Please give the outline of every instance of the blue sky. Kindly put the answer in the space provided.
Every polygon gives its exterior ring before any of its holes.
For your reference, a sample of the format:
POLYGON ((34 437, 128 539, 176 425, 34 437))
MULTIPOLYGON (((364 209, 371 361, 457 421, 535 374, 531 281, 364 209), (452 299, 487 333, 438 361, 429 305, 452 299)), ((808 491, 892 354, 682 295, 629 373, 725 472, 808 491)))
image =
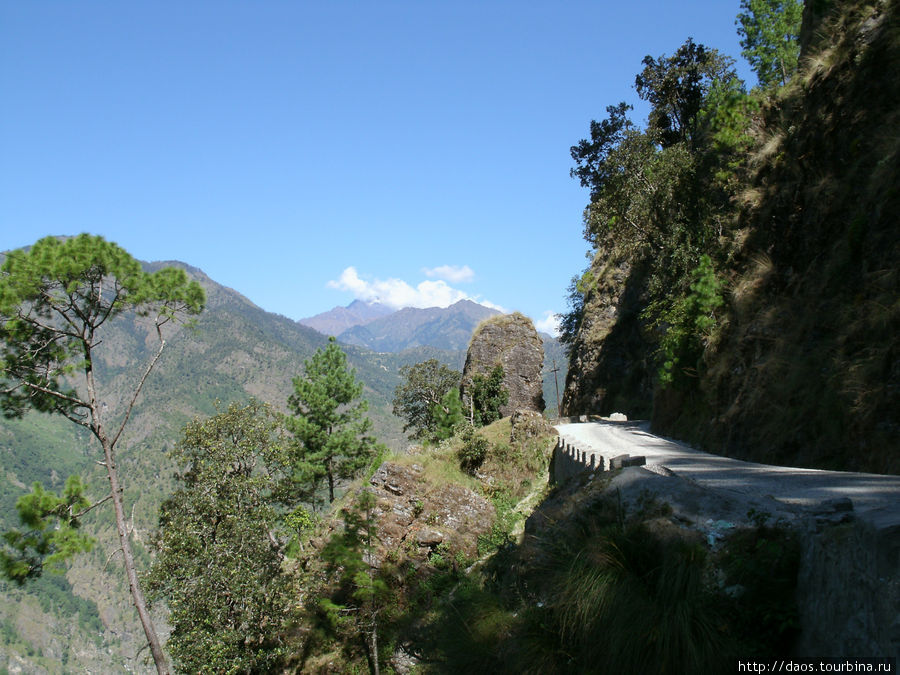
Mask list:
MULTIPOLYGON (((632 84, 645 55, 671 54, 689 37, 738 59, 738 72, 750 82, 734 23, 740 0, 593 2, 429 2, 260 1, 110 2, 46 0, 0 2, 0 250, 21 247, 50 234, 100 233, 143 260, 182 260, 269 310, 298 320, 359 298, 426 307, 467 297, 541 320, 564 309, 568 281, 586 265, 581 216, 588 194, 570 176, 569 147, 588 134, 590 120, 605 117, 605 107, 623 100, 639 104, 632 84)), ((636 105, 637 120, 647 111, 636 105)))

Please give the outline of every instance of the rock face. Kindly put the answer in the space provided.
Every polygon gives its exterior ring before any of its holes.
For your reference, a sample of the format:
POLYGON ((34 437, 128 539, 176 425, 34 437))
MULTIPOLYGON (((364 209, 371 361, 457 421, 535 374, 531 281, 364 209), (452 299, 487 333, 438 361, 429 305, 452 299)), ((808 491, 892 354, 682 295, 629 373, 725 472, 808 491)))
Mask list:
POLYGON ((453 553, 458 551, 470 558, 477 557, 478 537, 489 532, 495 516, 495 510, 491 503, 479 494, 455 484, 433 485, 428 479, 422 466, 414 464, 408 466, 386 461, 374 474, 367 489, 375 495, 376 537, 377 544, 374 558, 377 565, 393 552, 404 550, 413 558, 426 559, 430 550, 441 544, 446 544, 453 553))
POLYGON ((519 313, 515 313, 490 318, 481 323, 474 331, 468 350, 462 378, 461 393, 464 401, 468 400, 466 394, 476 374, 488 375, 498 363, 504 370, 503 386, 509 391, 509 402, 501 408, 501 416, 510 416, 514 410, 532 410, 541 413, 545 408, 542 390, 543 343, 530 319, 519 313))
POLYGON ((585 277, 584 315, 570 348, 570 362, 561 408, 561 415, 572 416, 587 414, 607 415, 618 409, 632 418, 646 418, 650 416, 653 397, 653 370, 647 356, 649 348, 645 339, 646 327, 641 324, 643 270, 629 262, 623 253, 617 250, 609 239, 598 242, 598 250, 589 272, 585 277))

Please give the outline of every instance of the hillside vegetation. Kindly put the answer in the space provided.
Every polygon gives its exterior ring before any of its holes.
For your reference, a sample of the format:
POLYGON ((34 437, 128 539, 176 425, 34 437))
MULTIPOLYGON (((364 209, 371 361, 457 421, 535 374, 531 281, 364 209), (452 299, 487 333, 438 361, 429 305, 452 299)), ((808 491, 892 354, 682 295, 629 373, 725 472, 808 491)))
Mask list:
MULTIPOLYGON (((134 531, 135 553, 143 570, 150 565, 146 546, 158 520, 158 506, 175 487, 173 462, 165 455, 177 441, 181 428, 195 417, 213 415, 219 408, 254 397, 285 410, 292 379, 303 371, 303 361, 328 342, 326 337, 285 317, 265 312, 236 292, 213 281, 201 271, 179 262, 146 264, 148 272, 167 266, 180 266, 207 291, 207 307, 192 325, 180 327, 171 335, 157 369, 148 380, 122 438, 118 460, 124 477, 124 499, 134 531)), ((50 672, 108 667, 112 659, 134 668, 140 644, 121 572, 109 559, 117 547, 100 509, 84 516, 84 529, 98 541, 92 552, 74 558, 65 576, 17 589, 0 581, 0 650, 12 663, 38 665, 50 672)), ((61 417, 29 412, 22 419, 0 420, 0 530, 17 525, 15 503, 36 480, 54 492, 61 490, 68 475, 78 472, 85 480, 90 498, 101 499, 107 486, 89 433, 61 417)), ((112 422, 119 419, 122 402, 152 354, 152 322, 126 314, 103 328, 102 344, 94 361, 112 422)), ((374 354, 362 348, 347 346, 348 358, 362 380, 376 436, 397 450, 406 446, 401 422, 389 412, 400 365, 433 357, 461 360, 459 355, 425 347, 398 354, 374 354)))
MULTIPOLYGON (((145 548, 156 526, 158 506, 175 489, 174 464, 166 453, 174 447, 182 427, 195 418, 213 415, 233 402, 245 402, 252 396, 286 412, 292 378, 303 372, 303 361, 327 343, 327 337, 288 318, 263 311, 234 290, 219 285, 200 270, 176 261, 144 265, 149 272, 168 266, 183 267, 206 291, 207 307, 192 325, 177 328, 167 339, 168 344, 154 373, 149 377, 124 434, 119 455, 130 522, 134 524, 135 550, 141 569, 149 567, 150 556, 145 548)), ((141 639, 134 630, 127 588, 116 566, 107 560, 115 549, 114 538, 97 510, 84 516, 85 531, 98 540, 92 552, 74 558, 65 575, 19 589, 0 581, 0 651, 12 665, 25 663, 63 673, 67 669, 100 669, 113 658, 136 668, 141 639)), ((84 477, 90 498, 101 499, 105 485, 88 432, 59 417, 32 412, 19 419, 0 419, 0 530, 16 525, 15 503, 36 480, 50 490, 60 491, 70 473, 84 477)), ((375 438, 397 452, 405 450, 409 442, 402 430, 402 421, 390 412, 400 368, 433 358, 461 370, 466 350, 443 350, 426 344, 394 353, 374 353, 361 346, 342 346, 361 381, 375 438)), ((105 327, 95 366, 114 422, 138 371, 151 355, 151 323, 127 314, 105 327)), ((554 387, 548 363, 544 386, 548 393, 554 387)), ((547 339, 559 355, 558 342, 547 339)))
POLYGON ((594 250, 593 263, 571 287, 572 308, 564 323, 571 361, 563 409, 568 414, 622 412, 652 418, 655 431, 689 440, 714 451, 765 462, 825 468, 900 473, 896 444, 900 406, 898 251, 900 84, 894 74, 900 66, 898 2, 856 0, 849 2, 809 2, 804 10, 799 64, 786 83, 775 82, 747 93, 720 53, 688 42, 672 57, 647 58, 637 80, 638 94, 653 106, 647 129, 639 130, 627 119, 627 105, 611 106, 608 120, 592 124, 592 138, 572 148, 576 175, 592 192, 585 214, 585 233, 594 250), (671 99, 672 85, 696 98, 671 99))

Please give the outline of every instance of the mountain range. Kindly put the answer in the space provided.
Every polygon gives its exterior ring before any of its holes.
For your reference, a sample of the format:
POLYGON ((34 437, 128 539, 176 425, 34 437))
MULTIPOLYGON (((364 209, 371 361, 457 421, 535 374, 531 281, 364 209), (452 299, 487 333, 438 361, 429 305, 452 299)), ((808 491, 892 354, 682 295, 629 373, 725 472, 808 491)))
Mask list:
POLYGON ((369 303, 359 300, 354 300, 351 304, 345 307, 338 306, 328 311, 297 321, 302 325, 312 328, 328 336, 339 336, 345 331, 354 327, 364 325, 370 322, 394 313, 396 310, 386 305, 377 302, 369 303))
MULTIPOLYGON (((232 402, 255 397, 284 412, 294 378, 303 372, 303 362, 327 344, 327 335, 300 322, 262 310, 238 292, 215 282, 199 269, 178 261, 144 264, 150 271, 166 266, 182 267, 207 290, 207 307, 191 326, 181 326, 167 338, 167 347, 145 387, 120 444, 119 463, 133 523, 138 557, 148 563, 145 545, 156 527, 158 504, 175 488, 174 465, 166 452, 179 440, 181 428, 194 417, 212 415, 232 402)), ((30 672, 103 672, 113 654, 131 670, 145 671, 137 652, 142 642, 119 567, 106 559, 117 549, 106 514, 90 513, 84 527, 98 540, 94 552, 77 557, 65 576, 46 576, 36 585, 19 589, 0 581, 0 656, 30 672)), ((341 345, 363 386, 376 438, 393 450, 402 451, 407 444, 400 419, 391 414, 391 403, 401 367, 433 358, 461 371, 470 334, 480 320, 496 311, 465 301, 448 308, 393 310, 358 302, 325 314, 344 323, 318 323, 322 327, 345 325, 341 345)), ((103 496, 105 477, 94 461, 98 452, 88 434, 61 418, 31 412, 19 420, 0 420, 0 530, 14 525, 15 502, 34 480, 58 492, 70 473, 80 473, 88 485, 88 494, 97 500, 103 496)), ((94 362, 112 423, 142 366, 148 361, 152 349, 151 326, 138 317, 122 315, 108 325, 94 362)), ((549 357, 564 362, 557 341, 545 336, 549 357)), ((546 368, 546 401, 554 402, 552 373, 546 368)))
POLYGON ((407 349, 425 346, 454 351, 467 349, 473 330, 481 321, 500 312, 468 300, 461 300, 445 308, 405 308, 395 311, 380 304, 368 304, 356 301, 345 307, 337 307, 327 312, 298 322, 327 334, 334 334, 340 342, 366 348, 378 352, 401 352, 407 349), (340 333, 329 333, 318 326, 326 328, 347 325, 340 333))
MULTIPOLYGON (((328 335, 335 335, 327 329, 339 327, 344 329, 335 336, 341 343, 367 349, 382 355, 395 354, 406 362, 414 363, 425 359, 411 359, 413 355, 421 356, 428 352, 435 358, 458 370, 462 370, 470 340, 474 330, 484 319, 500 314, 498 310, 467 300, 461 300, 445 308, 407 308, 393 310, 385 305, 356 300, 346 307, 338 307, 298 322, 328 335)), ((556 415, 559 383, 565 383, 568 361, 566 353, 558 340, 549 334, 540 333, 544 349, 544 378, 543 393, 548 415, 556 415)))

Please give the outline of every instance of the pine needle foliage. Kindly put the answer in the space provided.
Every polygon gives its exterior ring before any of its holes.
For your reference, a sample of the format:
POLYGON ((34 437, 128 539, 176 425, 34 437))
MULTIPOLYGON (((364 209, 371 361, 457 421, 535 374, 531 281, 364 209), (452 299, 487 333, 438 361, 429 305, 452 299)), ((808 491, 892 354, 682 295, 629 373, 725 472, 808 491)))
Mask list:
POLYGON ((369 435, 371 420, 365 415, 369 405, 361 397, 363 386, 347 363, 346 355, 332 336, 326 348, 318 350, 313 357, 304 363, 304 375, 293 380, 294 392, 288 399, 288 407, 294 415, 285 417, 285 425, 295 438, 294 451, 295 481, 298 487, 307 486, 310 499, 315 497, 316 489, 323 480, 327 482, 328 502, 334 503, 336 481, 352 478, 367 465, 376 451, 375 438, 369 435))
POLYGON ((45 568, 62 572, 61 563, 79 552, 87 552, 92 549, 94 540, 80 531, 80 514, 91 506, 84 494, 84 487, 79 476, 71 475, 67 479, 62 495, 45 490, 39 482, 34 482, 31 492, 20 497, 15 504, 22 529, 11 529, 3 534, 3 545, 0 549, 0 573, 20 586, 27 580, 41 576, 45 568))

